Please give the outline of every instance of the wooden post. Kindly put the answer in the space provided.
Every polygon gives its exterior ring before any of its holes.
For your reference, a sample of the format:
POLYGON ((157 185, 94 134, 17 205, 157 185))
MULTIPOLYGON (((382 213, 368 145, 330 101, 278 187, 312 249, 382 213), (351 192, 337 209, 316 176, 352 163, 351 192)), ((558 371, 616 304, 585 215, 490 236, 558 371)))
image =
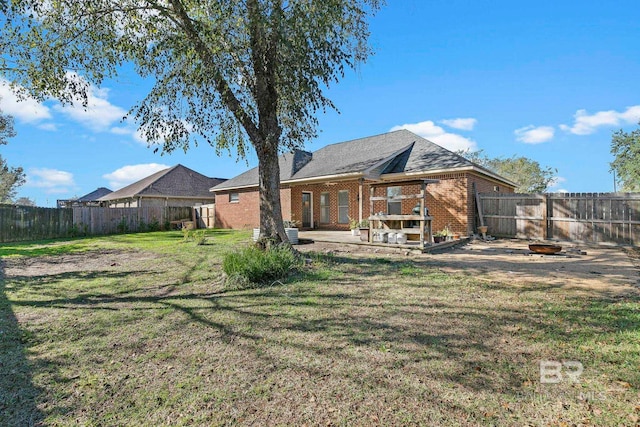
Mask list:
POLYGON ((358 201, 359 201, 358 205, 359 213, 359 219, 358 217, 359 222, 362 222, 363 218, 363 179, 361 178, 358 182, 358 201))
POLYGON ((485 225, 483 217, 481 200, 478 193, 477 188, 474 181, 472 185, 475 197, 477 211, 479 217, 480 225, 483 226, 485 225))
MULTIPOLYGON (((373 217, 374 213, 374 202, 373 198, 374 196, 375 190, 374 186, 370 186, 370 217, 373 217)), ((369 243, 373 243, 373 220, 369 220, 369 235, 368 237, 369 243)))
POLYGON ((543 240, 547 240, 549 238, 548 221, 548 197, 549 197, 548 193, 544 193, 543 195, 542 218, 542 229, 543 237, 542 235, 543 240))
POLYGON ((421 184, 420 203, 420 218, 421 216, 420 225, 420 243, 422 249, 425 245, 425 235, 426 219, 425 206, 426 188, 426 184, 423 180, 421 184))

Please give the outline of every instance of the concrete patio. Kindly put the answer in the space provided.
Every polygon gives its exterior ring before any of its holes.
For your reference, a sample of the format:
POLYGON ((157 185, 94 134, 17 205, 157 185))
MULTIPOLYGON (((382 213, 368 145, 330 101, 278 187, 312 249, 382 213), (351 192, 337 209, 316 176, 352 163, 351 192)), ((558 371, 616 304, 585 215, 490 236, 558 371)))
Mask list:
POLYGON ((398 248, 415 250, 419 250, 423 252, 429 252, 448 248, 468 241, 468 238, 434 244, 421 248, 419 241, 409 241, 405 244, 371 243, 360 240, 360 236, 353 236, 350 231, 314 230, 309 231, 299 231, 299 239, 310 240, 315 242, 338 243, 354 245, 358 245, 375 246, 389 248, 398 248))

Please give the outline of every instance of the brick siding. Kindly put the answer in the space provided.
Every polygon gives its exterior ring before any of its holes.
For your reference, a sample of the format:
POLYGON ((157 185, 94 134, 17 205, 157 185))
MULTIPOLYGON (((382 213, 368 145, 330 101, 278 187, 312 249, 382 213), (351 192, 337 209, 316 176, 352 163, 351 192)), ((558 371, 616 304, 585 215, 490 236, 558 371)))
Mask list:
MULTIPOLYGON (((476 228, 475 220, 476 216, 474 196, 472 182, 476 185, 479 192, 492 192, 497 185, 500 192, 513 192, 513 188, 508 187, 502 183, 468 172, 431 175, 427 178, 440 180, 440 182, 427 185, 427 207, 433 219, 432 227, 435 232, 447 226, 453 231, 465 235, 473 233, 476 228)), ((353 218, 359 218, 359 181, 354 180, 290 186, 281 190, 283 218, 302 221, 302 192, 312 192, 313 229, 349 230, 349 223, 338 223, 338 192, 346 189, 349 193, 348 215, 353 218), (329 223, 320 223, 321 210, 320 198, 323 192, 329 193, 329 223)), ((250 228, 259 226, 259 204, 258 191, 254 190, 239 190, 239 203, 230 203, 228 193, 216 193, 216 226, 223 228, 250 228)), ((362 218, 368 218, 370 214, 370 185, 365 181, 362 186, 362 218)), ((410 214, 419 199, 406 199, 401 202, 401 214, 410 214)), ((421 185, 417 184, 403 185, 402 195, 419 194, 421 185)), ((386 201, 374 201, 374 212, 387 212, 386 201)), ((385 187, 376 187, 375 196, 386 196, 385 187)))
MULTIPOLYGON (((260 222, 259 203, 259 194, 257 189, 242 189, 244 190, 222 192, 216 193, 215 216, 215 224, 216 228, 246 229, 259 227, 260 222), (237 202, 231 202, 229 194, 237 192, 239 197, 237 202)), ((280 192, 283 218, 285 220, 291 219, 291 190, 288 188, 281 188, 280 192)))

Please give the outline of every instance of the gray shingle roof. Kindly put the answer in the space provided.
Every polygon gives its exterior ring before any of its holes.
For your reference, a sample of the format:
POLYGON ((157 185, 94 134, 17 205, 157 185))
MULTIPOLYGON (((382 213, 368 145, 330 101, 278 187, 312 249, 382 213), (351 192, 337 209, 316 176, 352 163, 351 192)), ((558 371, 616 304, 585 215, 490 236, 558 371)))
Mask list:
MULTIPOLYGON (((458 155, 407 130, 400 130, 382 134, 330 145, 313 152, 305 165, 295 170, 292 165, 295 154, 289 153, 280 156, 280 181, 293 181, 318 177, 351 174, 377 175, 391 173, 400 173, 425 172, 474 167, 493 176, 497 175, 458 155)), ((212 189, 213 191, 258 185, 258 169, 254 168, 218 185, 212 189)), ((508 180, 502 179, 505 183, 512 184, 508 180)))
POLYGON ((109 189, 104 187, 99 187, 99 188, 77 199, 76 201, 81 203, 82 202, 91 202, 96 201, 100 198, 109 194, 113 191, 109 189))
POLYGON ((207 177, 184 166, 179 164, 173 167, 159 171, 141 180, 131 184, 121 189, 101 197, 99 201, 106 201, 139 197, 180 197, 211 198, 210 188, 224 181, 224 179, 207 177))

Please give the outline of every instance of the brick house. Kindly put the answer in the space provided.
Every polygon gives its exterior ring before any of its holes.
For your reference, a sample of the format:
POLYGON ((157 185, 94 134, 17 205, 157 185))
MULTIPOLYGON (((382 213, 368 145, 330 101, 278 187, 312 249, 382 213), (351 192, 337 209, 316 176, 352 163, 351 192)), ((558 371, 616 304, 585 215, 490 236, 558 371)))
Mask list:
MULTIPOLYGON (((474 184, 479 192, 513 192, 516 184, 444 148, 406 130, 401 130, 383 134, 330 145, 312 153, 299 150, 279 157, 282 210, 284 220, 299 220, 303 229, 349 230, 349 217, 361 219, 370 217, 370 204, 371 186, 375 183, 374 196, 415 194, 421 192, 417 180, 422 179, 439 180, 427 186, 426 204, 433 221, 433 229, 438 230, 448 226, 455 232, 470 234, 475 228, 474 184)), ((216 226, 224 228, 250 228, 259 226, 258 169, 254 168, 212 188, 216 196, 216 226)), ((374 201, 374 212, 409 214, 415 206, 415 200, 401 198, 395 202, 374 201)))

